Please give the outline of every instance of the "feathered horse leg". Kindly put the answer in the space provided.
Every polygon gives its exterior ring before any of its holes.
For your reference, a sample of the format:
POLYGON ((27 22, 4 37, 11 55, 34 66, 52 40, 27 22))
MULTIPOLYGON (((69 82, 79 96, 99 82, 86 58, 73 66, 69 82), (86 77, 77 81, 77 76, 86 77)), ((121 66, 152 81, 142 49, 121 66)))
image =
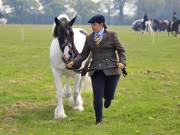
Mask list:
POLYGON ((55 69, 52 70, 54 77, 54 78, 56 89, 57 96, 58 102, 58 104, 55 110, 54 115, 54 119, 63 119, 67 117, 67 116, 64 111, 63 102, 63 96, 62 85, 61 81, 60 76, 61 75, 59 71, 55 69))
POLYGON ((82 75, 78 74, 77 73, 76 78, 74 83, 73 94, 70 98, 69 100, 72 105, 73 105, 73 109, 79 111, 83 111, 83 102, 80 90, 82 86, 81 87, 82 83, 81 76, 82 75))

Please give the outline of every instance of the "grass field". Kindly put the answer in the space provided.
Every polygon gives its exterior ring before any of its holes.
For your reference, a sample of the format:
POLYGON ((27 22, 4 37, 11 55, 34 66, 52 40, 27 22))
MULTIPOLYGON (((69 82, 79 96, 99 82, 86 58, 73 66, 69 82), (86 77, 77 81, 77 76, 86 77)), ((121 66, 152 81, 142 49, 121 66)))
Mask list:
MULTIPOLYGON (((51 34, 51 26, 24 25, 24 43, 21 39, 21 25, 1 25, 0 28, 0 135, 180 135, 180 36, 176 38, 167 36, 167 33, 155 33, 155 45, 152 44, 152 36, 134 32, 128 27, 119 27, 111 26, 110 29, 118 33, 120 39, 126 49, 128 62, 127 68, 128 74, 127 78, 122 77, 117 88, 116 95, 111 107, 107 110, 103 109, 105 118, 102 125, 96 126, 92 104, 92 93, 90 88, 82 93, 84 101, 84 111, 80 113, 74 111, 68 104, 67 100, 65 100, 65 108, 68 118, 61 121, 53 120, 53 115, 56 104, 56 94, 55 90, 49 62, 49 48, 52 37, 51 34)), ((83 27, 90 32, 90 26, 81 26, 83 27)))

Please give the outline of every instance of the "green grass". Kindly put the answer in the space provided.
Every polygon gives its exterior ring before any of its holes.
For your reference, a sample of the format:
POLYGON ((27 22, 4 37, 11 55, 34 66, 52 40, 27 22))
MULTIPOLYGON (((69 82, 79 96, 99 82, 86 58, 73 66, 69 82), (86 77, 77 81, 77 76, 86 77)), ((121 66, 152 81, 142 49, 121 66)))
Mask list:
MULTIPOLYGON (((109 29, 117 32, 121 41, 126 49, 128 62, 127 67, 128 75, 126 79, 122 77, 119 83, 114 100, 111 107, 107 110, 103 109, 105 118, 103 124, 99 126, 95 125, 94 113, 92 103, 92 91, 86 91, 82 92, 85 110, 81 113, 75 112, 68 104, 67 100, 64 101, 66 111, 68 118, 61 121, 53 120, 53 114, 56 104, 56 94, 53 82, 49 61, 49 48, 52 37, 51 34, 51 26, 33 25, 24 25, 25 42, 21 41, 21 25, 1 25, 0 28, 0 135, 74 135, 180 135, 180 46, 180 35, 176 38, 167 36, 167 33, 155 33, 155 45, 152 44, 152 36, 134 32, 128 27, 120 27, 110 26, 109 29)), ((83 27, 90 32, 90 26, 81 26, 83 27)))

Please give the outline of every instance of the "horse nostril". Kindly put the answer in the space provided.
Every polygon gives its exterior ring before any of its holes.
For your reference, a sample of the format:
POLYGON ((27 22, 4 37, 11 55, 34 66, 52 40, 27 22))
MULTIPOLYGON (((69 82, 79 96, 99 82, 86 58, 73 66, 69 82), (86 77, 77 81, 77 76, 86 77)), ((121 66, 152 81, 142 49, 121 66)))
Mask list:
POLYGON ((63 55, 63 56, 66 61, 70 58, 65 55, 63 55))

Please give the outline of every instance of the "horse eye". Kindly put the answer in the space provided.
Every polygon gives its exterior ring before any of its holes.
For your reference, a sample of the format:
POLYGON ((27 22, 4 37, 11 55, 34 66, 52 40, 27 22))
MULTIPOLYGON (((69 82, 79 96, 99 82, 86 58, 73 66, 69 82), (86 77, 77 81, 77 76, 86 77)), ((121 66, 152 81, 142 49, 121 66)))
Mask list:
POLYGON ((69 50, 69 55, 72 56, 72 52, 70 51, 69 50))

